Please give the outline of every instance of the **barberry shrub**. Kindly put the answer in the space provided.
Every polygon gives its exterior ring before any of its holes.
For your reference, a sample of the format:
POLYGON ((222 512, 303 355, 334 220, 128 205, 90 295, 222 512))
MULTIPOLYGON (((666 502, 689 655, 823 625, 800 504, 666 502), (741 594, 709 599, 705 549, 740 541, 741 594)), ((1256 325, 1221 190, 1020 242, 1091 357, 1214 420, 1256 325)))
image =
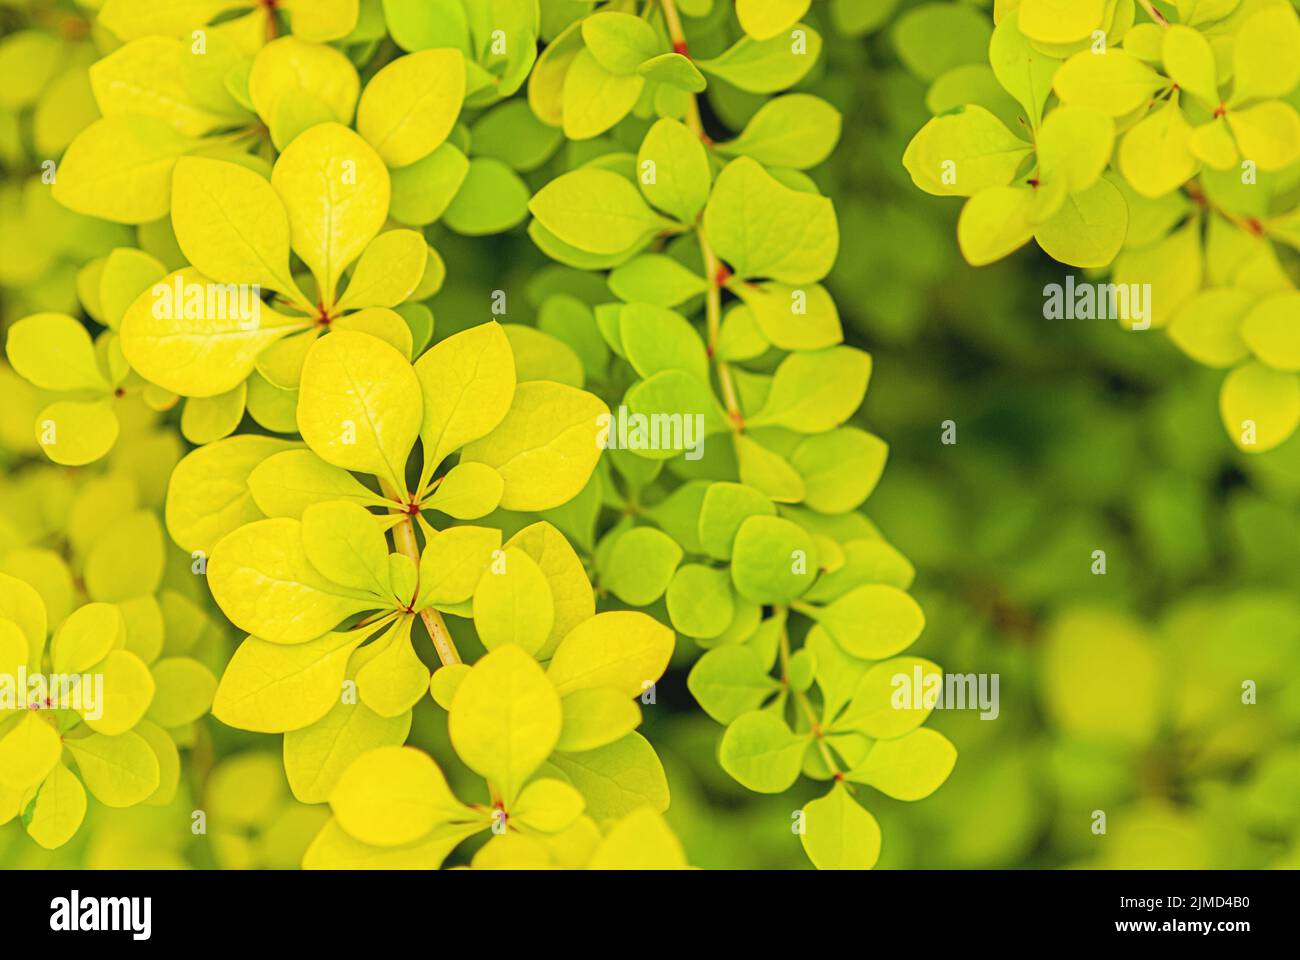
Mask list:
MULTIPOLYGON (((112 458, 124 411, 153 408, 197 447, 170 472, 165 526, 244 639, 225 667, 211 707, 218 720, 243 730, 282 734, 285 777, 295 799, 331 810, 303 859, 306 866, 438 867, 467 837, 486 833, 473 866, 684 866, 686 856, 660 816, 670 802, 664 769, 637 726, 677 648, 676 633, 703 649, 688 687, 722 725, 721 766, 750 790, 779 794, 803 776, 830 786, 793 815, 807 855, 819 867, 871 867, 882 842, 863 787, 911 801, 937 789, 956 761, 952 744, 926 727, 923 698, 897 705, 894 678, 934 675, 934 663, 901 655, 923 631, 909 564, 859 510, 883 471, 887 445, 850 422, 868 389, 871 356, 845 343, 834 299, 821 283, 840 252, 835 208, 809 173, 835 149, 840 113, 797 87, 817 69, 822 41, 806 2, 538 4, 535 0, 207 4, 174 9, 138 0, 107 0, 97 22, 121 43, 88 74, 101 117, 71 141, 53 182, 54 199, 82 215, 135 226, 136 249, 119 242, 81 268, 75 282, 84 313, 103 328, 91 339, 72 305, 21 320, 6 345, 14 368, 42 389, 35 437, 50 459, 73 465, 112 458), (537 326, 439 315, 425 305, 459 269, 431 245, 511 230, 532 216, 526 234, 555 263, 527 282, 537 326), (413 710, 427 692, 445 713, 456 794, 433 757, 409 744, 413 710)), ((503 316, 509 292, 493 284, 475 309, 503 316)), ((839 2, 832 20, 867 29, 839 2)))
POLYGON ((879 480, 888 448, 879 438, 847 423, 862 403, 872 368, 870 355, 844 344, 838 310, 821 282, 840 251, 835 210, 807 173, 834 151, 841 115, 820 97, 784 92, 813 72, 823 43, 797 3, 714 5, 677 4, 668 0, 634 16, 629 5, 611 4, 573 22, 541 53, 527 92, 535 114, 597 154, 550 179, 531 200, 529 234, 544 253, 569 268, 597 273, 615 299, 597 294, 592 303, 559 292, 540 303, 542 330, 568 341, 619 414, 610 465, 583 496, 617 514, 595 540, 592 561, 601 589, 627 605, 659 604, 674 628, 707 650, 690 671, 689 687, 706 712, 725 726, 719 761, 738 782, 760 793, 781 793, 804 775, 832 786, 794 815, 808 857, 820 867, 871 867, 880 852, 880 830, 860 801, 861 784, 909 801, 926 796, 946 779, 956 757, 950 742, 922 725, 927 709, 894 709, 892 677, 939 669, 929 662, 899 656, 922 632, 924 616, 907 592, 913 569, 857 510, 879 480), (653 426, 694 414, 701 443, 656 439, 653 426), (727 98, 746 97, 746 120, 733 132, 717 116, 727 98))
POLYGON ((1290 0, 1220 0, 1208 2, 997 0, 992 25, 964 4, 926 4, 895 32, 905 59, 932 82, 929 101, 936 114, 915 136, 902 159, 916 185, 932 195, 966 197, 957 226, 958 244, 969 263, 982 266, 1007 256, 1032 240, 1059 263, 1093 272, 1108 271, 1121 292, 1150 290, 1148 313, 1129 296, 1118 299, 1118 319, 1130 328, 1160 327, 1183 352, 1202 364, 1229 370, 1220 394, 1220 416, 1230 437, 1244 452, 1263 452, 1282 444, 1300 425, 1300 347, 1294 316, 1300 300, 1293 277, 1294 251, 1300 248, 1300 214, 1295 187, 1300 169, 1300 21, 1290 0), (951 30, 955 39, 946 58, 920 48, 931 29, 951 30))

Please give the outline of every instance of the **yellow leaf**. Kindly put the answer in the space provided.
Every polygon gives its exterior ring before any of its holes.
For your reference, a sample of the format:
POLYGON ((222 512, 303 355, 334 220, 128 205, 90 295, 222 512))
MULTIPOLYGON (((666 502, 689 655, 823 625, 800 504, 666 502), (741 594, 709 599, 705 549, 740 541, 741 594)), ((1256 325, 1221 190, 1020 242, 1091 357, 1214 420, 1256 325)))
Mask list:
POLYGON ((420 429, 423 410, 419 382, 409 362, 389 344, 366 334, 350 331, 336 331, 314 342, 302 370, 297 417, 301 436, 320 458, 336 466, 381 477, 399 491, 406 490, 405 473, 406 462, 420 429))
POLYGON ((548 667, 547 676, 562 696, 576 690, 611 686, 630 698, 639 696, 662 675, 672 655, 675 639, 672 631, 647 615, 636 611, 611 611, 598 614, 578 626, 561 641, 548 667))
POLYGON ((379 231, 387 216, 390 198, 390 179, 381 159, 359 135, 337 123, 321 123, 303 132, 286 147, 273 168, 271 183, 284 202, 288 214, 293 247, 316 278, 322 301, 332 306, 339 277, 379 231))
POLYGON ((455 818, 468 819, 472 812, 456 800, 438 766, 428 754, 410 747, 386 746, 366 752, 348 767, 330 795, 329 802, 339 825, 354 838, 366 844, 389 847, 411 843, 426 835, 437 825, 455 818))
POLYGON ((487 653, 461 682, 450 711, 448 728, 452 745, 465 764, 496 786, 507 805, 512 803, 523 783, 552 752, 563 724, 559 695, 535 660, 517 646, 507 645, 487 653))
POLYGON ((1235 369, 1225 380, 1220 392, 1220 411, 1225 428, 1238 447, 1248 453, 1262 453, 1279 445, 1293 434, 1300 423, 1300 379, 1293 373, 1274 370, 1255 361, 1235 369))
POLYGON ((370 81, 361 97, 357 115, 357 130, 375 149, 389 167, 403 167, 420 160, 444 142, 454 126, 464 100, 466 77, 464 57, 459 49, 444 48, 421 51, 397 58, 378 71, 370 81))

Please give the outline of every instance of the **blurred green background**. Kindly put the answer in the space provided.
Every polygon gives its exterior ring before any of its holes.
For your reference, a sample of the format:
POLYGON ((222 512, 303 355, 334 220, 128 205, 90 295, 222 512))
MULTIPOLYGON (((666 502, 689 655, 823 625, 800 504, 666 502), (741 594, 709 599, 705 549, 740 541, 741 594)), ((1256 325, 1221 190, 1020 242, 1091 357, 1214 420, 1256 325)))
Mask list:
MULTIPOLYGON (((1300 434, 1270 454, 1244 456, 1224 436, 1217 405, 1220 374, 1191 363, 1159 331, 1127 332, 1107 321, 1043 319, 1043 285, 1063 281, 1066 269, 1033 250, 981 271, 965 266, 955 248, 956 203, 916 192, 900 162, 905 144, 928 117, 927 90, 947 70, 984 62, 984 51, 936 41, 933 61, 902 63, 895 38, 919 12, 951 3, 818 0, 812 15, 828 39, 824 62, 804 84, 845 112, 844 139, 814 178, 835 201, 844 239, 830 284, 853 343, 873 353, 876 371, 858 423, 889 441, 890 463, 865 512, 913 563, 929 626, 913 651, 952 672, 1000 675, 1000 714, 982 721, 976 711, 938 711, 929 722, 958 745, 958 767, 937 794, 914 804, 867 796, 885 834, 880 867, 1300 867, 1300 434), (956 443, 941 443, 945 420, 955 423, 956 443), (1106 834, 1093 832, 1096 810, 1106 814, 1106 834), (1255 684, 1257 703, 1242 703, 1246 682, 1255 684), (1093 573, 1097 550, 1105 552, 1106 574, 1093 573)), ((190 775, 171 807, 108 811, 94 804, 87 828, 57 853, 41 851, 12 823, 0 829, 0 866, 292 866, 326 814, 293 802, 282 779, 278 738, 240 734, 208 718, 195 736, 190 775), (200 806, 241 828, 194 836, 190 812, 200 806)), ((715 762, 722 729, 695 706, 684 679, 699 650, 685 637, 642 729, 663 756, 674 798, 668 816, 695 864, 708 868, 807 868, 790 815, 815 794, 804 780, 785 796, 758 797, 733 782, 715 762)), ((2 111, 5 182, 0 194, 0 314, 4 321, 75 298, 75 267, 122 237, 86 241, 80 217, 34 214, 22 196, 34 168, 2 111)), ((443 232, 432 240, 455 271, 433 304, 440 337, 487 318, 483 288, 512 290, 510 321, 528 323, 554 271, 519 230, 510 236, 474 241, 443 232)), ((21 516, 60 469, 38 463, 10 425, 24 399, 10 377, 0 376, 0 402, 7 406, 1 515, 21 516)), ((417 709, 412 741, 446 757, 445 715, 426 699, 417 709)), ((761 100, 712 86, 713 121, 738 129, 761 100)), ((178 454, 143 426, 120 455, 150 444, 157 471, 178 454)), ((211 656, 234 638, 215 629, 211 656)), ((0 3, 7 30, 23 17, 0 3)))

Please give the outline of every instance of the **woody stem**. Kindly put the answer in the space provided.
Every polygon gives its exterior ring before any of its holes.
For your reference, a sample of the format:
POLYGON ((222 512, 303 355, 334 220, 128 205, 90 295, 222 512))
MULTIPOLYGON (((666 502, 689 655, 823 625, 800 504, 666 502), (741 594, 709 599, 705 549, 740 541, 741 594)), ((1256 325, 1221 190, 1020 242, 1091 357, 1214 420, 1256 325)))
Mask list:
MULTIPOLYGON (((714 358, 725 405, 733 427, 738 433, 742 429, 743 420, 729 364, 715 358, 721 323, 721 292, 724 281, 722 264, 708 241, 702 224, 697 224, 696 229, 702 255, 707 285, 706 300, 706 315, 709 355, 714 358)), ((682 52, 687 50, 685 35, 674 0, 661 0, 666 25, 676 50, 682 52)), ((687 125, 704 144, 711 142, 704 129, 697 98, 692 95, 687 112, 687 125)))
MULTIPOLYGON (((462 662, 461 658, 440 612, 430 607, 420 611, 421 618, 432 641, 441 663, 445 666, 462 662)), ((392 530, 395 546, 411 560, 418 570, 420 559, 420 554, 411 517, 407 513, 392 530)), ((404 500, 402 494, 385 481, 381 481, 381 488, 385 496, 400 503, 404 500)))

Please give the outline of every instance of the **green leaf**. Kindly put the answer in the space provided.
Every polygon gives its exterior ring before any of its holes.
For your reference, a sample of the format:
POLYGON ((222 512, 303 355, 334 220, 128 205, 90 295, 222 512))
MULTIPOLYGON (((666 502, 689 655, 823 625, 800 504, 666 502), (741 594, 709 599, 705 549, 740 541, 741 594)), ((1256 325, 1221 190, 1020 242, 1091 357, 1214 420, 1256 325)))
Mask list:
POLYGON ((874 739, 893 739, 907 734, 925 722, 941 693, 944 676, 942 670, 933 662, 913 657, 900 657, 876 664, 863 675, 856 688, 848 708, 834 721, 832 728, 837 731, 854 730, 874 739), (930 690, 933 683, 933 699, 930 690))
POLYGON ((55 672, 71 674, 84 673, 107 656, 124 638, 125 625, 119 608, 112 603, 98 602, 84 605, 73 611, 55 631, 50 648, 51 663, 55 672))
POLYGON ((460 188, 445 211, 444 220, 450 228, 464 235, 475 236, 504 232, 519 224, 526 218, 530 194, 527 184, 506 164, 496 159, 476 157, 470 161, 460 188))
POLYGON ((736 0, 736 14, 742 28, 748 36, 760 41, 769 39, 796 24, 807 12, 811 4, 811 0, 736 0))
POLYGON ((631 183, 617 174, 600 168, 587 167, 562 175, 551 182, 534 196, 528 207, 538 222, 562 241, 586 252, 597 254, 617 254, 633 249, 649 235, 665 229, 672 224, 654 212, 631 183))
POLYGON ((307 328, 306 318, 283 316, 256 300, 253 316, 247 318, 239 307, 231 308, 230 295, 190 267, 170 275, 136 299, 123 316, 121 327, 121 348, 132 368, 153 384, 187 397, 215 397, 235 389, 248 378, 263 351, 280 339, 307 328))
POLYGON ((1043 43, 1064 44, 1084 39, 1103 23, 1105 0, 1022 0, 1019 10, 1019 26, 1025 35, 1043 43))
POLYGON ((920 728, 898 739, 877 741, 862 762, 846 774, 847 779, 872 786, 891 797, 902 800, 918 800, 930 795, 946 780, 956 762, 956 749, 943 735, 927 728, 920 728))
POLYGON ((548 582, 537 563, 521 549, 507 547, 504 552, 500 570, 495 562, 483 574, 473 596, 473 612, 476 629, 485 648, 492 650, 507 644, 516 644, 530 654, 536 654, 550 635, 554 621, 554 604, 548 582))
POLYGON ((811 585, 819 570, 817 549, 812 537, 801 527, 785 518, 759 515, 750 517, 742 522, 736 534, 732 555, 732 580, 739 595, 760 604, 784 604, 802 595, 811 585))
POLYGON ((639 302, 672 308, 704 293, 708 285, 705 280, 670 257, 660 254, 643 254, 619 266, 611 272, 608 279, 610 290, 627 303, 639 302))
POLYGON ((772 678, 757 653, 747 646, 725 645, 708 651, 698 660, 688 676, 688 687, 704 711, 719 723, 730 724, 742 715, 756 710, 780 689, 780 684, 772 678))
POLYGON ((881 846, 881 830, 874 817, 851 798, 844 784, 837 781, 826 796, 811 801, 803 807, 804 827, 800 839, 806 854, 818 869, 829 870, 838 869, 855 870, 870 869, 877 862, 881 846))
POLYGON ((932 81, 957 66, 984 62, 990 45, 991 28, 988 15, 965 4, 925 3, 899 16, 892 30, 892 38, 900 58, 908 69, 925 80, 932 81))
POLYGON ((709 485, 699 508, 698 531, 700 543, 705 553, 717 560, 727 560, 732 556, 734 540, 742 523, 750 517, 762 515, 775 516, 776 509, 769 498, 754 488, 730 482, 720 482, 709 485))
POLYGON ((551 753, 559 739, 563 716, 557 691, 534 660, 517 646, 507 645, 487 653, 462 680, 449 714, 448 730, 452 745, 464 763, 496 786, 507 804, 512 803, 526 780, 551 753))
POLYGON ((35 710, 27 710, 18 722, 9 727, 0 739, 0 786, 21 793, 39 784, 59 762, 62 750, 61 739, 55 727, 49 723, 35 710))
POLYGON ((504 328, 511 343, 511 348, 514 355, 517 375, 520 381, 550 380, 581 389, 585 381, 585 371, 581 360, 571 347, 563 341, 532 327, 521 324, 507 324, 504 328))
POLYGON ((361 96, 357 112, 357 130, 374 147, 386 165, 393 167, 407 166, 428 155, 445 141, 456 122, 464 99, 466 78, 463 55, 456 49, 438 49, 409 54, 391 61, 376 73, 361 96))
POLYGON ((660 54, 644 62, 638 68, 638 73, 648 81, 666 86, 686 94, 700 94, 707 88, 707 82, 704 76, 689 58, 676 52, 660 54))
POLYGON ((518 385, 506 417, 487 435, 467 445, 462 452, 462 462, 481 462, 496 469, 506 481, 500 505, 505 509, 523 511, 545 510, 561 505, 576 496, 586 484, 599 458, 600 448, 596 442, 601 416, 609 416, 606 405, 592 394, 550 381, 534 381, 518 385))
POLYGON ((853 589, 813 615, 845 651, 859 658, 876 660, 888 658, 904 650, 916 640, 924 628, 924 614, 911 596, 899 588, 883 584, 867 584, 853 589))
POLYGON ((619 535, 603 566, 601 585, 624 602, 633 606, 647 606, 663 595, 682 557, 682 550, 668 535, 653 527, 636 527, 619 535))
POLYGON ((116 517, 96 540, 86 557, 82 575, 86 592, 92 600, 119 601, 155 591, 162 579, 165 560, 162 531, 156 515, 151 511, 139 510, 116 517))
POLYGON ((620 315, 619 327, 625 356, 642 378, 647 379, 664 370, 679 370, 702 382, 709 382, 709 360, 703 342, 693 326, 679 314, 669 309, 641 303, 632 303, 624 306, 620 315))
POLYGON ((659 38, 648 22, 634 15, 614 12, 599 12, 583 18, 581 28, 583 39, 592 55, 603 68, 615 74, 628 75, 635 73, 640 64, 661 52, 659 38))
POLYGON ((184 136, 201 137, 216 129, 236 122, 236 118, 205 109, 191 94, 185 83, 186 62, 192 55, 185 44, 171 37, 153 36, 135 39, 94 63, 89 70, 90 84, 101 113, 105 117, 143 115, 168 123, 184 136))
POLYGON ((635 105, 644 88, 645 79, 638 75, 622 75, 611 72, 601 65, 589 48, 584 47, 573 59, 563 80, 562 109, 563 130, 567 138, 577 141, 591 139, 609 130, 626 117, 635 105))
POLYGON ((208 712, 218 684, 217 680, 208 668, 196 660, 185 657, 167 657, 153 663, 150 667, 157 689, 147 712, 148 719, 162 727, 177 728, 193 722, 208 712))
POLYGON ((871 494, 883 473, 888 453, 888 446, 880 438, 852 427, 844 427, 826 433, 809 436, 796 447, 789 461, 803 479, 806 487, 804 503, 813 509, 825 514, 841 514, 857 508, 871 494))
POLYGON ((755 489, 775 503, 797 503, 803 500, 806 490, 803 480, 785 458, 747 435, 741 434, 733 437, 734 450, 741 482, 755 489))
POLYGON ((1113 150, 1115 125, 1113 120, 1104 113, 1085 107, 1061 106, 1049 113, 1040 130, 1037 145, 1041 182, 1062 181, 1070 192, 1084 191, 1099 179, 1109 163, 1113 150))
POLYGON ((810 735, 798 735, 792 732, 784 720, 769 711, 754 710, 743 714, 727 727, 719 748, 719 761, 724 770, 745 787, 759 793, 771 794, 784 792, 798 779, 810 735))
POLYGON ((708 199, 712 180, 708 157, 700 139, 683 124, 669 117, 656 122, 650 129, 641 145, 637 160, 637 168, 642 190, 651 204, 685 223, 693 223, 708 199))
POLYGON ((735 603, 727 572, 698 564, 687 564, 678 568, 668 586, 665 599, 670 620, 673 626, 679 633, 697 639, 710 639, 720 636, 733 621, 735 614, 735 603))
POLYGON ((998 82, 1026 110, 1031 128, 1036 128, 1041 120, 1046 102, 1052 91, 1053 78, 1061 62, 1039 51, 1019 29, 1017 17, 1004 16, 995 29, 989 46, 989 61, 998 82))
POLYGON ((805 94, 787 94, 764 103, 748 122, 738 138, 717 145, 718 152, 728 155, 742 155, 750 157, 767 167, 781 167, 804 170, 819 165, 830 156, 840 138, 842 119, 840 112, 821 98, 805 94))
POLYGON ((801 23, 790 30, 760 41, 745 37, 717 57, 695 61, 698 68, 707 74, 718 77, 747 92, 763 94, 778 92, 796 84, 810 71, 820 55, 823 40, 818 32, 801 23))
POLYGON ((849 418, 861 405, 872 370, 871 355, 851 347, 833 347, 825 350, 792 354, 782 361, 776 372, 766 404, 760 412, 749 420, 749 426, 781 426, 803 433, 819 433, 834 428, 849 418))
POLYGON ((1217 81, 1217 70, 1214 53, 1209 43, 1201 33, 1190 27, 1175 23, 1164 31, 1162 55, 1166 72, 1180 87, 1199 98, 1203 104, 1212 110, 1220 106, 1217 81))
POLYGON ((303 365, 298 407, 298 425, 303 438, 319 457, 335 466, 379 476, 399 490, 405 490, 405 464, 420 430, 423 409, 420 382, 406 359, 393 347, 368 334, 340 330, 318 339, 312 346, 303 365))
POLYGON ((751 158, 741 157, 729 163, 719 176, 704 214, 704 228, 716 252, 740 276, 748 278, 768 278, 789 284, 812 283, 824 277, 835 261, 839 246, 839 234, 832 203, 826 198, 793 190, 780 183, 751 158))
POLYGON ((445 143, 427 156, 406 167, 391 171, 391 193, 390 216, 395 220, 408 225, 419 226, 432 223, 442 217, 459 192, 467 177, 470 166, 469 160, 457 146, 451 143, 445 143))
POLYGON ((303 132, 314 124, 351 124, 360 82, 356 70, 346 56, 331 46, 306 42, 298 37, 288 36, 272 40, 257 53, 248 76, 248 98, 258 114, 270 130, 274 145, 283 152, 303 132))

